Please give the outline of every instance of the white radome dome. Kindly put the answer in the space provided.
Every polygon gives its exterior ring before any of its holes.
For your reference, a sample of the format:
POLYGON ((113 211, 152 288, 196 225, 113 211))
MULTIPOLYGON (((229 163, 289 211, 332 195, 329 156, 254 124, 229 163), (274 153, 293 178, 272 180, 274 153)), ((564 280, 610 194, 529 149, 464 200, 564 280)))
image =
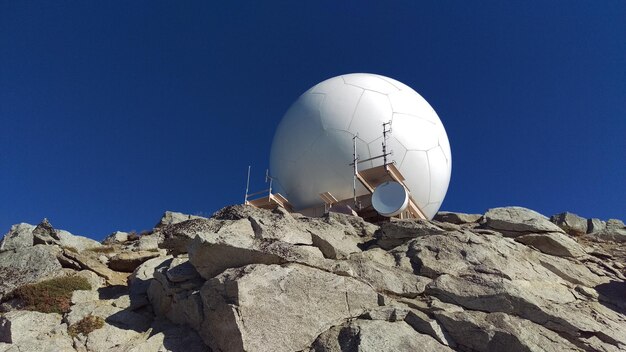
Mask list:
MULTIPOLYGON (((382 154, 382 124, 391 121, 392 132, 387 141, 387 148, 394 153, 389 157, 406 179, 405 183, 418 206, 432 219, 440 207, 448 188, 451 172, 451 152, 447 134, 437 114, 427 101, 407 85, 385 76, 362 73, 340 75, 319 83, 301 95, 285 114, 275 133, 270 156, 270 172, 275 180, 275 191, 282 193, 297 210, 323 204, 320 193, 329 192, 339 200, 353 197, 352 180, 353 137, 357 135, 357 153, 361 161, 382 154)), ((360 170, 382 165, 384 160, 379 159, 359 164, 360 170)), ((359 185, 357 195, 363 195, 369 193, 359 185)))

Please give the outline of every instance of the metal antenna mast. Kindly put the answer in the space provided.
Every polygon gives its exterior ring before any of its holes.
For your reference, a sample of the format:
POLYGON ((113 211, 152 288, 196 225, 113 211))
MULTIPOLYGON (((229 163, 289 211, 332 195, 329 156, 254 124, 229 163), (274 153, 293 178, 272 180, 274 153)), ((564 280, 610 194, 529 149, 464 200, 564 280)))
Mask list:
POLYGON ((267 169, 266 168, 265 182, 267 183, 269 179, 268 199, 271 198, 272 191, 272 187, 273 179, 269 174, 269 170, 267 169))
POLYGON ((387 158, 388 155, 391 155, 391 153, 387 153, 387 144, 388 134, 391 133, 391 121, 382 124, 383 128, 383 133, 382 148, 383 164, 386 171, 388 171, 388 167, 387 158))
POLYGON ((353 136, 353 162, 348 165, 353 166, 353 198, 355 206, 358 210, 361 208, 357 200, 356 186, 357 180, 359 176, 358 171, 358 164, 381 158, 383 158, 383 165, 386 172, 389 172, 387 158, 387 156, 392 155, 394 151, 387 152, 387 140, 391 131, 391 125, 392 121, 390 121, 382 124, 383 128, 382 155, 380 155, 361 160, 360 159, 357 154, 356 142, 358 137, 358 133, 353 136))
POLYGON ((358 158, 356 150, 356 143, 357 135, 356 135, 352 138, 353 140, 353 190, 353 194, 354 206, 358 208, 356 190, 356 186, 358 171, 358 158))

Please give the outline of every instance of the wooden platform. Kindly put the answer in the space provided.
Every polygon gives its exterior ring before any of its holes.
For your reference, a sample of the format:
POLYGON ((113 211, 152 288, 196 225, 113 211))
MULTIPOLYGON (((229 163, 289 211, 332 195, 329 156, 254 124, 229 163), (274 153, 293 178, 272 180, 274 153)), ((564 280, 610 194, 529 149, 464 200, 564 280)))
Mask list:
MULTIPOLYGON (((410 192, 404 181, 404 177, 393 163, 388 165, 375 167, 357 172, 357 178, 362 185, 368 190, 369 194, 358 196, 357 201, 361 206, 361 210, 355 209, 362 218, 373 220, 380 220, 381 216, 374 209, 371 203, 371 195, 377 187, 384 182, 393 181, 400 183, 410 192)), ((268 191, 269 195, 252 200, 247 200, 245 204, 266 209, 274 209, 279 206, 291 212, 295 210, 285 197, 278 193, 271 193, 271 189, 252 194, 257 195, 268 191)), ((307 216, 322 216, 333 204, 343 204, 354 207, 354 198, 338 200, 329 192, 324 192, 319 194, 324 204, 310 208, 296 210, 307 216)), ((409 203, 407 209, 396 217, 404 218, 427 219, 422 210, 418 207, 413 198, 409 195, 409 203)))
POLYGON ((279 206, 282 207, 291 212, 293 212, 293 208, 286 198, 279 193, 270 193, 269 195, 256 199, 252 200, 248 200, 246 204, 254 206, 258 208, 270 209, 274 209, 279 206))
POLYGON ((410 195, 410 190, 404 182, 405 179, 394 164, 387 164, 357 172, 357 178, 364 187, 371 193, 373 193, 376 187, 385 182, 392 181, 400 183, 409 191, 409 202, 407 210, 413 218, 422 219, 427 219, 427 218, 421 209, 417 205, 414 200, 410 195))

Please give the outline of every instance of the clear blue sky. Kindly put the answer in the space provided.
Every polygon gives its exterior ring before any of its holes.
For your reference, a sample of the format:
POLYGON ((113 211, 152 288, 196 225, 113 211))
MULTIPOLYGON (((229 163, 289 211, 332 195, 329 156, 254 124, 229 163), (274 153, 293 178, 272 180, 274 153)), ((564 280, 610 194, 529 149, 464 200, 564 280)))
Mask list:
POLYGON ((98 239, 115 230, 150 230, 165 210, 208 215, 221 207, 243 201, 247 166, 253 164, 253 189, 261 189, 275 127, 291 103, 313 84, 339 74, 355 72, 381 73, 410 85, 432 104, 447 129, 453 156, 452 180, 442 210, 483 213, 489 207, 516 205, 528 207, 548 215, 567 210, 589 217, 626 219, 626 0, 590 1, 296 1, 165 1, 0 1, 0 235, 17 222, 37 223, 46 216, 55 227, 98 239))

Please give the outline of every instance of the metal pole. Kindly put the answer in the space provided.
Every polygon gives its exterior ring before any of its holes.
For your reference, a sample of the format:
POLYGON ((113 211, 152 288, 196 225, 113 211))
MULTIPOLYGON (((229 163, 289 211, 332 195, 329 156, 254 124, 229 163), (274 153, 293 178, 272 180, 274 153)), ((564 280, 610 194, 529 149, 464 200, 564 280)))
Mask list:
POLYGON ((267 168, 266 171, 265 182, 267 183, 269 179, 268 199, 269 200, 271 200, 272 188, 272 181, 273 181, 272 177, 269 176, 269 171, 267 168))
POLYGON ((269 194, 268 196, 271 200, 272 190, 273 178, 269 176, 268 176, 270 181, 269 184, 269 194))
POLYGON ((356 140, 357 136, 356 134, 353 138, 353 173, 354 171, 353 180, 353 191, 354 205, 356 209, 357 207, 356 184, 358 169, 358 165, 357 161, 358 159, 356 149, 356 140))
POLYGON ((244 201, 244 205, 247 205, 248 194, 249 190, 249 186, 250 172, 251 167, 249 164, 247 176, 246 191, 244 201))
POLYGON ((392 131, 391 130, 390 128, 388 132, 387 129, 387 125, 391 125, 391 122, 386 122, 388 123, 383 123, 383 139, 382 144, 383 158, 383 162, 385 170, 388 172, 387 154, 386 147, 387 133, 392 131))

